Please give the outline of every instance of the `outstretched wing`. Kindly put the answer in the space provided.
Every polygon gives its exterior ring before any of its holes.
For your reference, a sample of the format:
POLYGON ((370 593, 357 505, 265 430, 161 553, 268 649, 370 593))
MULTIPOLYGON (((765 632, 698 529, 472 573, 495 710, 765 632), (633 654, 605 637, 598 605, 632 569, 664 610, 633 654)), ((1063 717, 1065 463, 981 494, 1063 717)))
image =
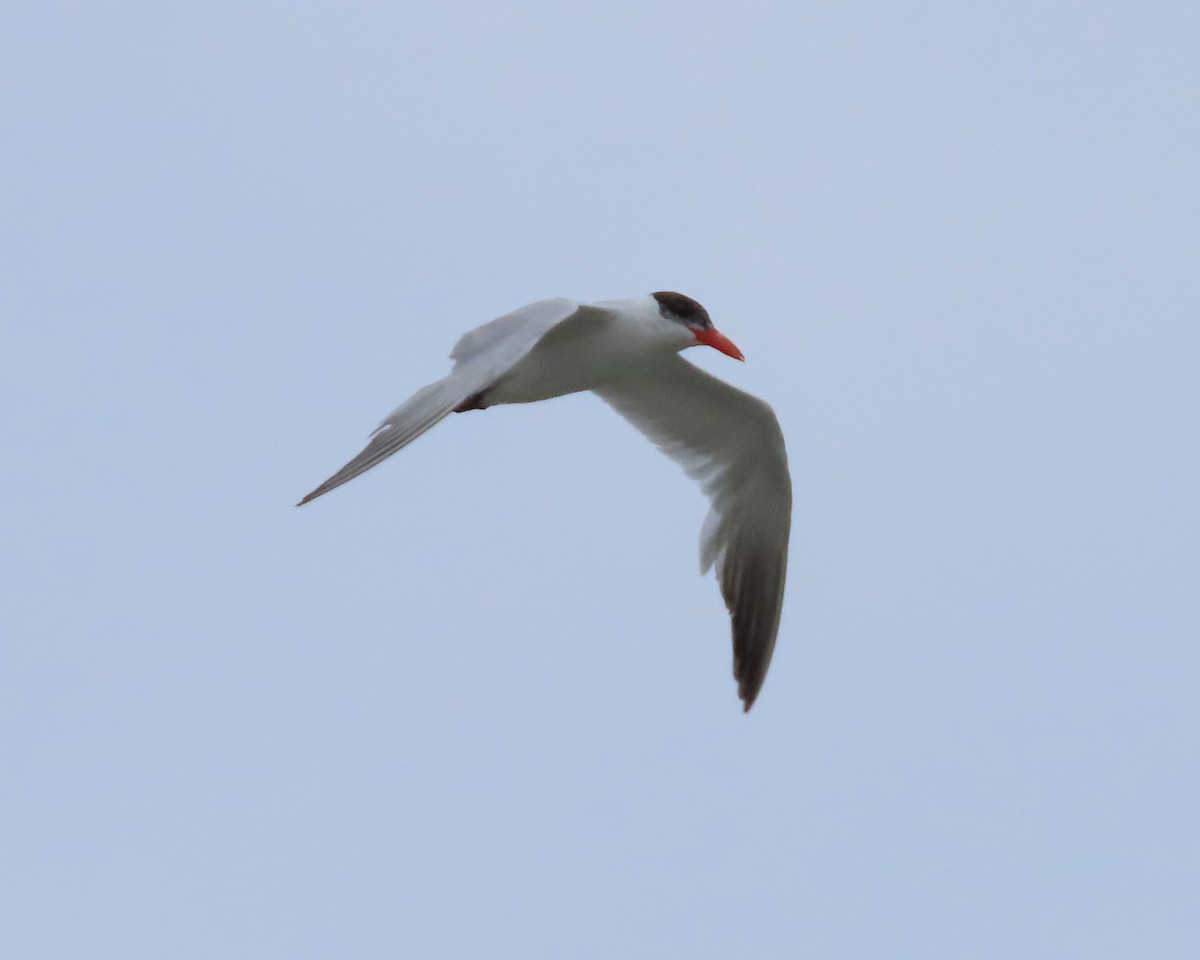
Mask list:
POLYGON ((784 441, 774 411, 764 402, 704 372, 677 355, 594 391, 696 479, 712 504, 701 533, 701 572, 714 566, 732 622, 733 670, 745 711, 751 707, 764 681, 776 642, 785 585, 792 495, 784 441))
POLYGON ((462 336, 450 354, 456 365, 448 376, 423 388, 394 410, 373 432, 365 449, 296 505, 302 505, 347 482, 401 449, 442 420, 460 404, 490 387, 525 356, 547 332, 579 311, 579 302, 562 298, 539 301, 489 322, 462 336))

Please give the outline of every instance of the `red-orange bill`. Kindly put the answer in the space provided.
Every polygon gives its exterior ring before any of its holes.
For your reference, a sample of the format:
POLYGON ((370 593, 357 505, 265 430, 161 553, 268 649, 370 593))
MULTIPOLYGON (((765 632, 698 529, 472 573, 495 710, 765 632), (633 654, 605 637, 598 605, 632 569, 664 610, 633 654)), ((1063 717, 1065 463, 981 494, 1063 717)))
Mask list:
POLYGON ((744 356, 737 346, 728 338, 712 327, 693 327, 692 330, 697 340, 701 343, 709 346, 737 360, 744 360, 744 356))

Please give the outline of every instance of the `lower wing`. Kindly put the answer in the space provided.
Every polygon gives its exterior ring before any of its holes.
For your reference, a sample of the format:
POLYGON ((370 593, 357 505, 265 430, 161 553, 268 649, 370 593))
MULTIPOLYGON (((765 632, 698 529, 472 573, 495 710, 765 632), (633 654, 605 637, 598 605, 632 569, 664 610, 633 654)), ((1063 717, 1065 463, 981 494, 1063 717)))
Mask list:
POLYGON ((773 410, 764 402, 708 374, 676 355, 595 392, 696 479, 712 503, 700 537, 702 572, 714 565, 731 619, 734 673, 746 711, 752 706, 767 673, 777 637, 785 585, 791 512, 791 483, 783 437, 773 410))

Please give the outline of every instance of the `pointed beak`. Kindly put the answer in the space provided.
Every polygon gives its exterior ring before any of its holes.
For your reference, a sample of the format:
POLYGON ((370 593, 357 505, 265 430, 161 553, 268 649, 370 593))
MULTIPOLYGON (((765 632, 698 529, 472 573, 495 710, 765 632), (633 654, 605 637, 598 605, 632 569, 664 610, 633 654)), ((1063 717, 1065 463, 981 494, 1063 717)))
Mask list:
POLYGON ((712 327, 701 328, 697 327, 690 327, 698 342, 712 347, 734 359, 744 361, 744 356, 737 346, 725 336, 712 327))

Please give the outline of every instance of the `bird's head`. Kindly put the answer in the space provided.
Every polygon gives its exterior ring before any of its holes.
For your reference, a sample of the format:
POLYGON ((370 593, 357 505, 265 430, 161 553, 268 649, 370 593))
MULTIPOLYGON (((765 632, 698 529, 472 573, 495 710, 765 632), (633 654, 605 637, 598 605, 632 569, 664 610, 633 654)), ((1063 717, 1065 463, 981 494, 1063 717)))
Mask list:
POLYGON ((743 354, 734 343, 714 328, 707 312, 704 307, 692 298, 676 292, 660 291, 652 294, 659 306, 659 312, 666 319, 679 324, 688 330, 695 337, 695 342, 686 345, 705 344, 737 360, 744 360, 743 354))

